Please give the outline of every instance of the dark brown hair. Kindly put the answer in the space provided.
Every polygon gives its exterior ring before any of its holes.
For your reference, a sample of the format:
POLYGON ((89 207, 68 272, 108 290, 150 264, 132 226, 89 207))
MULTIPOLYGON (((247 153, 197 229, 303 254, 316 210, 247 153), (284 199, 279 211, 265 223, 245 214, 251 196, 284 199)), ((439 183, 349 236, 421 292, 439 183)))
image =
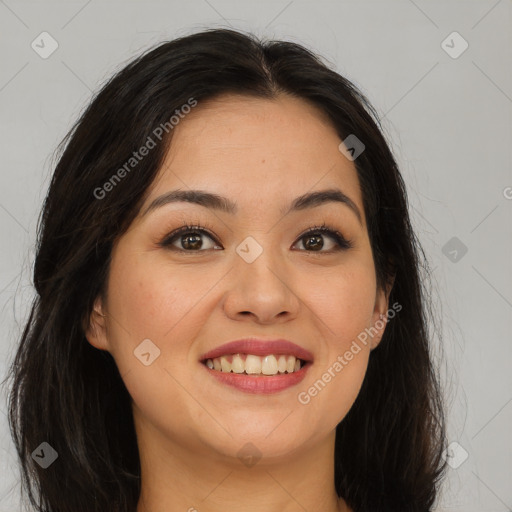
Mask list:
POLYGON ((367 373, 355 403, 336 430, 335 459, 335 490, 357 512, 426 512, 432 510, 445 467, 441 455, 446 443, 443 405, 428 334, 430 300, 424 280, 429 278, 426 258, 411 226, 405 185, 383 134, 378 116, 364 95, 349 81, 331 69, 318 56, 298 44, 281 41, 261 41, 251 35, 225 29, 211 29, 161 44, 130 62, 101 88, 59 147, 60 154, 39 221, 33 280, 37 292, 10 371, 13 382, 9 405, 10 426, 22 469, 24 487, 36 511, 80 512, 135 511, 140 489, 140 464, 129 395, 110 353, 92 348, 83 334, 96 297, 104 292, 113 242, 128 229, 142 204, 171 143, 172 131, 101 199, 96 192, 171 115, 193 97, 198 103, 231 92, 270 100, 283 93, 308 101, 328 116, 342 141, 353 133, 365 144, 365 151, 354 161, 360 183, 378 283, 382 287, 395 278, 389 301, 403 306, 399 314, 388 322, 381 344, 371 353, 367 373), (60 454, 58 460, 45 470, 35 463, 30 454, 45 440, 60 454))

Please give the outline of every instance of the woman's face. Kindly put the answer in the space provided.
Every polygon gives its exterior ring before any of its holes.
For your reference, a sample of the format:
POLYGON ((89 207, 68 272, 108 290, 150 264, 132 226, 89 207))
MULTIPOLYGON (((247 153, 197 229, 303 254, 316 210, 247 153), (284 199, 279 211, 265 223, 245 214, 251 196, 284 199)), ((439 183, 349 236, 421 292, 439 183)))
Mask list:
POLYGON ((301 100, 282 95, 275 101, 239 96, 228 96, 199 105, 174 128, 171 148, 139 216, 113 248, 106 303, 96 302, 96 310, 106 317, 93 313, 88 338, 93 345, 112 353, 132 399, 137 432, 151 432, 170 446, 176 444, 198 453, 234 457, 251 449, 263 457, 281 457, 331 439, 335 428, 353 405, 364 377, 371 348, 378 343, 384 328, 365 344, 356 337, 374 325, 387 308, 387 297, 376 286, 375 271, 355 165, 338 149, 341 139, 321 113, 301 100), (189 193, 195 190, 225 198, 200 205, 192 201, 154 201, 176 190, 189 193), (303 201, 293 208, 296 199, 325 189, 341 191, 353 204, 332 200, 303 201), (208 362, 204 355, 231 341, 257 337, 261 343, 223 348, 208 362), (351 247, 340 246, 333 232, 305 234, 306 230, 325 224, 351 242, 351 247), (170 233, 187 224, 204 226, 207 231, 192 230, 169 238, 170 233), (305 360, 297 374, 292 356, 305 360), (215 206, 232 202, 236 213, 215 206), (276 339, 286 339, 296 346, 269 343, 276 339))

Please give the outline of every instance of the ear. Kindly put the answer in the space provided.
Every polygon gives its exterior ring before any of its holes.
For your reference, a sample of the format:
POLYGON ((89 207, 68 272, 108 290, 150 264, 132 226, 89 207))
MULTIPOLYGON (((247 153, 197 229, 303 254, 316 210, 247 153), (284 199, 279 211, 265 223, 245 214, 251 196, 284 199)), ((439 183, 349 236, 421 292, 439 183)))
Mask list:
POLYGON ((98 349, 108 351, 109 347, 108 341, 106 321, 106 315, 101 297, 98 297, 95 301, 94 305, 89 317, 87 326, 84 328, 86 338, 91 345, 98 349))
POLYGON ((379 344, 382 338, 388 321, 387 314, 389 307, 389 296, 395 280, 395 275, 389 280, 384 289, 380 287, 377 289, 375 305, 372 317, 372 326, 369 331, 375 334, 371 338, 371 350, 375 349, 379 344))

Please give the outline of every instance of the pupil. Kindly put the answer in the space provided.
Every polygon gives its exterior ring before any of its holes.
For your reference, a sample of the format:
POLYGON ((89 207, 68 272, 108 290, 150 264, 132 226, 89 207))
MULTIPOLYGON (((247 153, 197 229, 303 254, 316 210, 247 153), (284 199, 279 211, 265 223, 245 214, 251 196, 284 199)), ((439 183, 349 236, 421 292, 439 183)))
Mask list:
POLYGON ((306 248, 311 248, 310 241, 313 245, 313 250, 316 247, 320 249, 323 247, 323 241, 320 235, 313 235, 315 236, 310 236, 306 239, 306 243, 305 244, 306 248), (315 244, 316 241, 316 246, 315 244))
POLYGON ((197 249, 201 247, 202 243, 202 242, 199 235, 195 234, 196 235, 191 235, 183 236, 182 238, 182 242, 184 247, 190 249, 197 249), (189 241, 192 239, 192 242, 189 241), (195 238, 195 243, 194 241, 195 238))

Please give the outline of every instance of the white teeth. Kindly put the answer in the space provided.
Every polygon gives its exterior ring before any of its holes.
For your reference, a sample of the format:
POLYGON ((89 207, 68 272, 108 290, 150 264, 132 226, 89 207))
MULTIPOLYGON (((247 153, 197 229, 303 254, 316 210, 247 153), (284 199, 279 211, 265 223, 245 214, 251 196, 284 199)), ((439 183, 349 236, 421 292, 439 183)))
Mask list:
POLYGON ((260 374, 261 372, 261 358, 257 356, 253 355, 247 355, 245 363, 245 370, 247 374, 260 374))
POLYGON ((245 373, 251 375, 264 375, 271 376, 286 373, 292 373, 299 370, 304 363, 299 359, 294 356, 278 355, 280 356, 270 355, 262 357, 250 354, 245 355, 241 354, 236 354, 231 357, 227 355, 212 359, 206 360, 206 366, 211 369, 227 373, 233 372, 239 374, 245 373))
MULTIPOLYGON (((261 372, 265 375, 276 375, 278 371, 278 368, 277 361, 274 355, 269 355, 264 357, 261 366, 261 372)), ((297 361, 298 364, 300 369, 300 361, 297 361)))
POLYGON ((221 357, 220 360, 221 366, 221 370, 224 372, 230 372, 231 370, 231 365, 225 357, 221 357))
POLYGON ((236 354, 233 358, 231 365, 231 368, 234 373, 243 373, 245 370, 245 364, 240 355, 236 354))

